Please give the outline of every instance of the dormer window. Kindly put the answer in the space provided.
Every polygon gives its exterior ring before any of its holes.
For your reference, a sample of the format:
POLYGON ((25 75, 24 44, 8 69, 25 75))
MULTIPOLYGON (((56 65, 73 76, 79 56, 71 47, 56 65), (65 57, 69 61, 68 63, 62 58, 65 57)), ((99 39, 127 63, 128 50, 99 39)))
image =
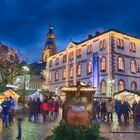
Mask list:
POLYGON ((132 52, 136 52, 136 44, 132 42, 130 42, 129 46, 129 50, 132 52))
POLYGON ((81 48, 79 49, 77 49, 76 54, 77 57, 81 57, 81 48))
POLYGON ((63 62, 66 62, 67 58, 67 57, 66 53, 64 56, 63 54, 63 62))
POLYGON ((73 60, 73 56, 74 56, 73 52, 70 52, 69 57, 70 60, 73 60))
POLYGON ((59 58, 58 56, 55 60, 55 64, 58 65, 59 63, 59 58))
POLYGON ((105 40, 101 40, 100 43, 100 50, 106 49, 106 40, 104 39, 105 40))
POLYGON ((120 49, 124 49, 124 43, 123 39, 120 39, 120 37, 117 41, 117 47, 120 49))
POLYGON ((93 53, 92 52, 93 50, 92 45, 93 44, 91 44, 87 46, 87 54, 93 53))

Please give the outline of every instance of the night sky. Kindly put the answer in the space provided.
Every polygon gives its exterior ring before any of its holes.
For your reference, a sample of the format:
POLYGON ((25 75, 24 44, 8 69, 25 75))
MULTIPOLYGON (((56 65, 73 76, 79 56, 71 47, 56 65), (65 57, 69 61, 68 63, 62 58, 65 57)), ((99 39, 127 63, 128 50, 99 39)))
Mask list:
POLYGON ((82 41, 87 38, 88 34, 94 34, 96 30, 101 32, 109 29, 114 28, 123 32, 136 36, 140 37, 140 0, 0 0, 0 41, 12 48, 15 48, 20 55, 21 55, 23 59, 27 58, 28 62, 38 61, 40 60, 46 39, 46 35, 48 31, 49 24, 51 15, 53 18, 53 22, 56 39, 57 46, 59 51, 63 50, 68 44, 71 37, 74 42, 82 41))

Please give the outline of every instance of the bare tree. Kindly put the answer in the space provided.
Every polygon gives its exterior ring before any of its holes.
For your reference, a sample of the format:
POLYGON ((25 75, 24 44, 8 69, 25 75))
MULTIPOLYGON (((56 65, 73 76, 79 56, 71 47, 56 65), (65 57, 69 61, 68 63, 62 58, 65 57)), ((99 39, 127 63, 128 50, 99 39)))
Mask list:
POLYGON ((18 56, 14 50, 10 48, 9 48, 1 43, 0 44, 0 75, 1 79, 0 86, 3 86, 7 84, 8 83, 13 83, 14 78, 19 75, 21 74, 21 64, 18 56))

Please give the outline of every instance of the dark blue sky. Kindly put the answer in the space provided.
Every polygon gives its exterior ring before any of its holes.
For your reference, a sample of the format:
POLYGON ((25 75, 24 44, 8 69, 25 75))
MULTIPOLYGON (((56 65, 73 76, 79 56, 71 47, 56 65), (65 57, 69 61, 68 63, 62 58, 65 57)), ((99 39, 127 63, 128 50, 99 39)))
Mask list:
POLYGON ((27 56, 29 61, 38 61, 40 60, 46 39, 46 34, 48 30, 51 15, 53 18, 53 23, 56 37, 56 41, 59 51, 63 50, 69 42, 71 36, 73 41, 80 41, 87 38, 87 35, 93 33, 98 30, 99 31, 104 31, 109 29, 114 28, 126 33, 140 37, 140 0, 0 0, 0 41, 6 44, 10 47, 15 48, 18 52, 23 57, 27 56))

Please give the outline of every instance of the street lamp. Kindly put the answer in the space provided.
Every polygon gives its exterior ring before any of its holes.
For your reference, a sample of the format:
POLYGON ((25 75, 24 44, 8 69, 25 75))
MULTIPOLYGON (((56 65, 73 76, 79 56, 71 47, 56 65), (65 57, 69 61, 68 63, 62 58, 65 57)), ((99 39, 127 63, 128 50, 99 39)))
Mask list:
POLYGON ((23 72, 24 76, 23 91, 25 96, 26 86, 26 76, 29 72, 30 71, 29 67, 25 65, 25 66, 22 67, 23 72))
POLYGON ((115 85, 115 82, 113 78, 112 80, 110 80, 108 81, 110 88, 110 93, 111 97, 113 97, 115 85))

